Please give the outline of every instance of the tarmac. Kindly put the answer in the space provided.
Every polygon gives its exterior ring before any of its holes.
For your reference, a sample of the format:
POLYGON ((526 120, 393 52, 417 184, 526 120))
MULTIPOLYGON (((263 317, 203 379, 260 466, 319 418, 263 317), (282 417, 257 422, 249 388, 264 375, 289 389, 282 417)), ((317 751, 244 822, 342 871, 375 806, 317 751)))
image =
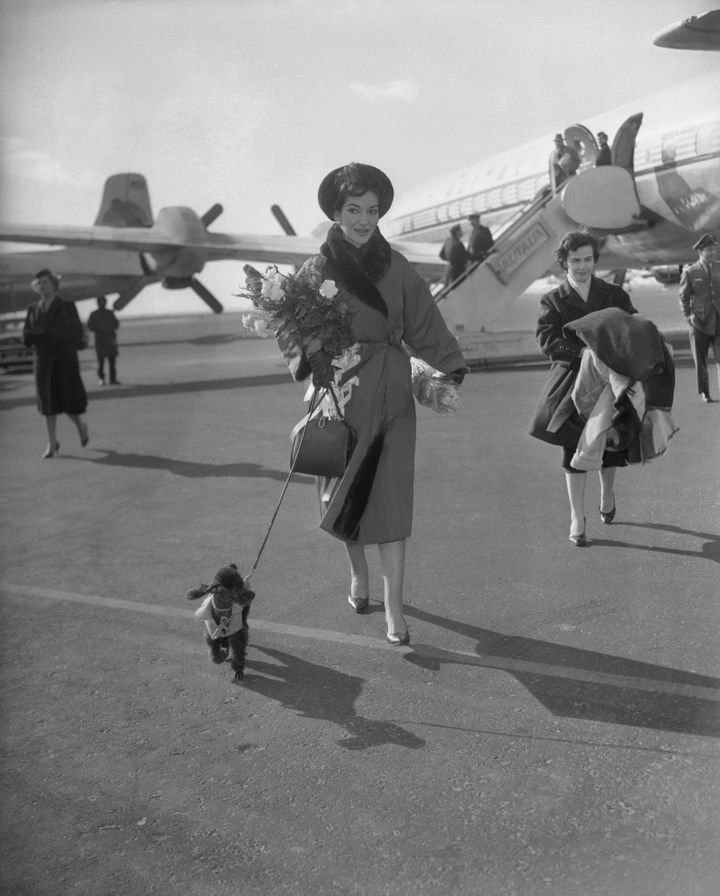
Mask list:
POLYGON ((118 387, 95 386, 93 351, 82 352, 91 440, 83 449, 67 417, 59 422, 60 457, 41 460, 46 438, 29 374, 0 375, 2 474, 2 783, 0 892, 36 896, 239 896, 280 893, 327 896, 717 896, 720 877, 720 656, 720 499, 717 470, 720 404, 703 405, 695 395, 694 370, 679 350, 674 415, 680 427, 665 457, 618 472, 616 522, 600 525, 596 477, 588 480, 588 547, 576 548, 568 540, 568 513, 558 450, 527 437, 527 426, 547 371, 531 357, 469 374, 456 415, 439 415, 419 407, 414 532, 409 542, 405 589, 412 644, 398 648, 386 644, 377 555, 372 553, 371 613, 356 616, 346 604, 347 576, 343 546, 319 530, 313 480, 293 476, 259 560, 262 543, 287 478, 290 430, 302 412, 302 387, 290 381, 273 341, 240 339, 238 315, 123 322, 118 387), (255 589, 246 678, 236 686, 230 668, 211 664, 187 592, 233 559, 255 589))

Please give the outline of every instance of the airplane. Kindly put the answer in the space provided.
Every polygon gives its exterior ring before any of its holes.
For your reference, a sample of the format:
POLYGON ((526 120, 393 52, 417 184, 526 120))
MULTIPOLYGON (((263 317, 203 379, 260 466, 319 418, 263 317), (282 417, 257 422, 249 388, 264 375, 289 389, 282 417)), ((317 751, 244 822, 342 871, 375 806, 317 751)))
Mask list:
MULTIPOLYGON (((208 262, 228 259, 291 265, 298 264, 317 252, 321 241, 319 237, 298 237, 278 206, 271 209, 286 235, 260 235, 217 233, 207 229, 223 211, 221 204, 214 204, 202 217, 190 208, 179 206, 161 208, 154 222, 146 178, 138 173, 120 173, 107 178, 95 224, 90 227, 42 225, 0 225, 0 241, 61 245, 66 248, 36 252, 0 253, 0 313, 21 311, 37 298, 29 285, 37 270, 49 268, 61 276, 61 295, 74 301, 115 294, 114 310, 122 310, 148 285, 158 283, 170 290, 190 288, 216 313, 221 313, 224 307, 196 276, 208 262)), ((428 258, 428 247, 394 244, 412 261, 425 262, 428 258)), ((425 268, 438 277, 445 266, 435 257, 425 268)))
MULTIPOLYGON (((681 266, 693 257, 691 246, 702 231, 720 230, 720 114, 716 99, 720 92, 720 73, 712 72, 588 120, 564 127, 565 140, 579 146, 582 162, 578 177, 569 178, 562 187, 579 195, 566 198, 564 207, 572 206, 571 220, 592 227, 601 238, 600 267, 608 270, 656 268, 660 282, 667 282, 667 266, 681 266), (600 130, 615 134, 612 150, 613 168, 625 170, 621 180, 616 169, 611 200, 618 208, 629 203, 634 206, 635 217, 625 222, 599 221, 596 206, 603 201, 603 195, 590 197, 590 184, 611 172, 593 166, 598 148, 594 135, 600 130), (585 206, 579 196, 581 184, 585 193, 585 206)), ((552 143, 552 134, 405 191, 396 201, 383 230, 388 239, 437 243, 447 238, 449 227, 459 223, 467 231, 466 217, 471 212, 481 213, 483 223, 496 235, 547 189, 550 179, 548 161, 552 143)))
POLYGON ((687 50, 703 50, 716 51, 720 50, 720 10, 713 10, 699 16, 692 16, 662 30, 653 39, 653 44, 660 47, 687 50))
MULTIPOLYGON (((592 227, 603 239, 599 266, 604 270, 650 269, 663 284, 679 278, 680 266, 692 258, 691 246, 703 230, 720 230, 720 115, 714 98, 720 94, 720 74, 714 72, 564 129, 565 138, 579 146, 582 157, 581 171, 563 186, 563 206, 571 211, 566 230, 581 223, 592 227), (613 133, 613 165, 594 169, 597 146, 594 135, 600 129, 613 133)), ((296 265, 318 250, 319 237, 298 237, 275 208, 285 236, 260 236, 214 233, 207 229, 223 210, 217 204, 202 216, 185 207, 163 208, 153 224, 146 179, 140 174, 117 174, 107 180, 96 224, 88 228, 35 225, 0 225, 0 241, 60 244, 69 248, 42 253, 0 254, 0 312, 24 309, 34 298, 27 284, 37 270, 48 265, 63 276, 63 295, 74 300, 117 293, 114 308, 120 311, 148 284, 159 282, 168 289, 191 288, 216 313, 223 307, 196 276, 210 260, 231 259, 296 265)), ((445 270, 437 252, 450 227, 476 210, 496 235, 520 219, 549 188, 548 158, 552 136, 547 136, 404 192, 383 221, 383 234, 429 279, 438 279, 445 270)))

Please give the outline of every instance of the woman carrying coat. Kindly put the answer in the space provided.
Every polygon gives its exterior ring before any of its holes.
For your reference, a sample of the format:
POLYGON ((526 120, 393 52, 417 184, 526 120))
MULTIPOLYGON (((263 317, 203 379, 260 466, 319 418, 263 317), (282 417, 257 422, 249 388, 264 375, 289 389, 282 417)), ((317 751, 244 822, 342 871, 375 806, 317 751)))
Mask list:
MULTIPOLYGON (((358 437, 346 473, 338 480, 319 480, 321 529, 344 542, 350 566, 349 605, 359 614, 369 607, 369 573, 365 547, 377 543, 383 580, 388 643, 399 645, 410 643, 403 611, 403 590, 406 544, 412 525, 416 424, 410 360, 403 343, 422 359, 460 384, 466 371, 464 358, 435 304, 425 281, 402 255, 390 247, 378 228, 378 220, 389 210, 394 194, 391 182, 381 170, 365 164, 352 163, 328 173, 317 192, 320 207, 333 224, 318 255, 309 258, 297 276, 312 270, 320 280, 333 280, 338 289, 336 300, 348 301, 356 345, 342 373, 341 399, 344 416, 358 437)), ((315 365, 318 355, 298 358, 291 370, 296 380, 304 379, 315 365)))
POLYGON ((58 294, 59 278, 47 269, 42 269, 35 277, 31 285, 40 298, 38 302, 28 307, 23 333, 25 345, 35 349, 34 367, 38 411, 45 416, 48 436, 48 444, 42 456, 47 459, 58 455, 60 446, 56 434, 58 414, 66 413, 76 426, 83 447, 89 442, 88 426, 80 419, 87 409, 87 397, 80 373, 77 351, 83 341, 84 333, 75 304, 62 299, 58 294))
MULTIPOLYGON (((552 362, 532 423, 530 434, 546 442, 562 446, 563 454, 562 462, 570 508, 570 541, 579 547, 587 544, 584 502, 587 473, 573 468, 571 462, 578 445, 584 424, 577 414, 563 414, 563 404, 567 402, 580 368, 580 357, 585 345, 572 331, 563 331, 564 326, 600 309, 619 308, 631 314, 637 314, 628 295, 622 288, 595 277, 593 273, 599 254, 598 241, 586 230, 581 229, 565 234, 556 252, 556 259, 567 275, 567 280, 543 296, 536 331, 536 339, 541 350, 552 362), (560 426, 556 425, 557 417, 566 417, 560 426)), ((616 468, 627 464, 626 452, 604 451, 600 472, 600 517, 603 524, 612 523, 616 513, 614 486, 616 468)))

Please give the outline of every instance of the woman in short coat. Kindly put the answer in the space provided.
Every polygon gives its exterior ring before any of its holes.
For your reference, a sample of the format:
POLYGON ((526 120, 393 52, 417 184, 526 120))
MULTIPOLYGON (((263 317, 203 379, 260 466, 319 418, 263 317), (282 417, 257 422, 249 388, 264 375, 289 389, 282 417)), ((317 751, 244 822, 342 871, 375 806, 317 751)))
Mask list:
POLYGON ((87 408, 87 397, 80 374, 77 350, 85 334, 75 305, 62 299, 57 292, 59 280, 50 270, 44 269, 38 273, 32 282, 33 289, 40 297, 39 301, 28 308, 23 332, 25 345, 35 349, 34 368, 38 411, 45 416, 49 442, 42 457, 47 458, 57 456, 60 446, 56 436, 57 414, 66 413, 77 427, 81 443, 84 447, 89 439, 88 427, 81 419, 87 408))
MULTIPOLYGON (((562 446, 566 484, 571 514, 570 541, 579 546, 586 544, 584 504, 586 473, 572 468, 571 461, 585 424, 576 413, 571 413, 560 427, 551 426, 553 415, 567 403, 580 367, 580 356, 585 344, 573 333, 563 331, 565 325, 599 309, 616 307, 633 314, 637 313, 627 293, 620 287, 595 277, 593 273, 599 254, 598 242, 587 230, 576 230, 564 235, 556 254, 557 260, 568 275, 568 279, 542 297, 536 332, 537 344, 552 363, 529 433, 538 439, 562 446)), ((603 523, 611 523, 615 515, 614 483, 616 467, 626 465, 626 454, 606 451, 603 457, 603 468, 600 472, 600 515, 603 523)))
MULTIPOLYGON (((346 473, 337 481, 320 481, 322 529, 345 543, 351 570, 349 602, 358 613, 368 609, 368 567, 364 549, 366 544, 378 544, 384 582, 384 599, 389 643, 410 643, 402 607, 406 538, 410 535, 412 523, 416 424, 410 361, 403 344, 436 369, 461 382, 466 369, 463 355, 436 306, 426 283, 405 258, 387 244, 377 228, 377 220, 388 210, 394 193, 387 175, 369 165, 352 164, 329 173, 319 189, 320 208, 335 222, 319 254, 306 261, 299 275, 336 282, 338 299, 348 299, 357 351, 344 369, 341 382, 345 384, 343 415, 358 436, 346 473)), ((310 372, 302 358, 294 378, 301 379, 310 372)), ((309 366, 317 371, 317 357, 309 357, 309 366)))

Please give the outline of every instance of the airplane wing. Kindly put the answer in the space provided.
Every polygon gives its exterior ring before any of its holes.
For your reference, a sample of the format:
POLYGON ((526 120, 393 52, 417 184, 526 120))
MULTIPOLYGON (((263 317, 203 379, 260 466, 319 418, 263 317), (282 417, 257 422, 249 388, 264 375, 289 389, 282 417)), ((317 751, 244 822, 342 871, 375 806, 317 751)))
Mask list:
POLYGON ((693 16, 660 31, 653 39, 653 44, 660 47, 687 50, 699 50, 720 51, 720 10, 715 9, 699 16, 693 16))
MULTIPOLYGON (((38 225, 16 225, 0 224, 0 241, 70 246, 101 249, 112 249, 162 255, 187 250, 202 257, 203 261, 222 260, 242 260, 280 264, 298 265, 317 252, 322 239, 315 237, 213 233, 206 231, 197 235, 170 233, 156 227, 123 227, 95 226, 85 227, 38 225)), ((402 253, 425 276, 432 277, 441 276, 445 267, 439 260, 437 247, 433 244, 392 242, 393 247, 402 253)))

